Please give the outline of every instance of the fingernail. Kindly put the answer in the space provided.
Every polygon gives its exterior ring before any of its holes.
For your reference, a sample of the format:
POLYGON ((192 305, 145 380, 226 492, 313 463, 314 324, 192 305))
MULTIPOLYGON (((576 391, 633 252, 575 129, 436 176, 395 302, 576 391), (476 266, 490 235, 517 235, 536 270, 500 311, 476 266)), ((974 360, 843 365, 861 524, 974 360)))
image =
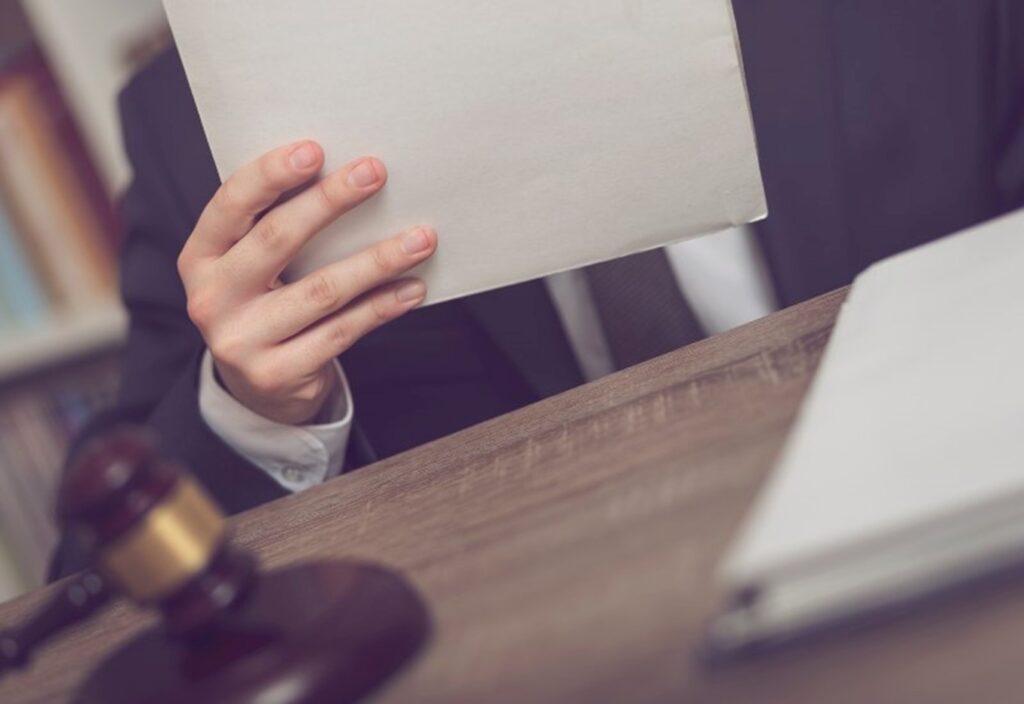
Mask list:
POLYGON ((420 300, 425 297, 426 287, 424 283, 420 281, 410 281, 401 286, 396 292, 396 298, 403 303, 409 303, 420 300))
POLYGON ((311 167, 316 163, 317 157, 316 150, 309 144, 307 143, 300 146, 293 151, 290 156, 291 165, 298 170, 305 170, 311 167))
POLYGON ((348 178, 348 183, 351 187, 358 188, 366 188, 375 184, 380 180, 380 177, 374 163, 374 159, 366 159, 353 168, 350 172, 348 178))
POLYGON ((404 234, 401 243, 403 251, 409 255, 413 255, 421 253, 428 249, 430 245, 429 235, 425 229, 418 228, 404 234))

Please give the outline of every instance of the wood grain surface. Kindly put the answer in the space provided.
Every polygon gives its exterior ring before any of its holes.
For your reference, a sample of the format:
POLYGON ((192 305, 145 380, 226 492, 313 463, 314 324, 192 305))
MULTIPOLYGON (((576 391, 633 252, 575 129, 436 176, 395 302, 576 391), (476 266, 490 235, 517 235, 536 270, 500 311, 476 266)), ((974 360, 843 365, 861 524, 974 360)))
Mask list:
MULTIPOLYGON (((381 702, 778 702, 782 703, 1013 702, 1024 700, 1024 670, 1017 663, 1024 623, 1024 597, 1008 586, 940 607, 911 612, 894 622, 711 672, 695 662, 703 631, 721 599, 714 582, 715 567, 780 448, 823 351, 845 292, 838 291, 597 382, 240 516, 234 523, 238 540, 271 567, 317 558, 359 557, 381 561, 404 570, 428 598, 437 628, 426 654, 375 699, 381 702)), ((60 702, 105 651, 150 620, 122 605, 52 646, 29 672, 0 684, 0 701, 9 704, 60 702)), ((0 607, 0 625, 21 619, 46 596, 45 589, 0 607)))

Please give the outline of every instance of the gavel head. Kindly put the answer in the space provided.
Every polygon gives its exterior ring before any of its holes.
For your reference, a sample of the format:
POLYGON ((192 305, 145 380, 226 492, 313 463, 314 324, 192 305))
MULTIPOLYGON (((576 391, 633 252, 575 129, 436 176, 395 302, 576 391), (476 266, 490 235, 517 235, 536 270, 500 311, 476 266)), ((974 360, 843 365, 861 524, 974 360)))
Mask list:
POLYGON ((87 581, 100 582, 101 599, 93 595, 93 606, 114 591, 163 612, 165 630, 146 629, 108 655, 82 684, 75 702, 88 703, 289 701, 294 702, 355 702, 394 676, 422 647, 430 633, 430 615, 415 589, 400 575, 380 565, 353 561, 316 561, 256 575, 254 560, 230 547, 224 517, 186 468, 160 454, 155 438, 144 430, 125 426, 101 437, 79 451, 58 492, 58 516, 68 537, 81 543, 94 567, 63 592, 26 627, 0 638, 0 670, 6 645, 12 666, 24 662, 34 646, 93 611, 74 591, 88 588, 87 581))
POLYGON ((194 477, 178 464, 159 455, 156 439, 148 432, 134 427, 121 427, 86 446, 65 475, 58 492, 57 516, 67 534, 87 552, 94 567, 100 571, 118 591, 137 603, 162 609, 169 631, 182 637, 197 633, 215 622, 217 617, 243 598, 254 576, 254 561, 228 549, 225 518, 194 477))

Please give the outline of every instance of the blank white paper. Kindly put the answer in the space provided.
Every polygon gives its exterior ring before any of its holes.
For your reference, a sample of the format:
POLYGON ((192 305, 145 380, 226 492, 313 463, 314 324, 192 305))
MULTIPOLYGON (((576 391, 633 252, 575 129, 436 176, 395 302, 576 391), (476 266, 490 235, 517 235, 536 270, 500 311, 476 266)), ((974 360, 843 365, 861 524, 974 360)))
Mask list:
POLYGON ((330 170, 368 153, 382 158, 391 171, 384 193, 318 236, 299 256, 288 274, 296 277, 415 224, 431 225, 439 231, 440 251, 420 271, 435 302, 612 258, 763 218, 766 208, 733 19, 727 0, 293 0, 165 0, 165 5, 221 177, 269 149, 302 138, 315 138, 324 145, 330 170))
MULTIPOLYGON (((786 575, 803 566, 840 561, 853 550, 881 550, 914 537, 920 545, 956 526, 972 526, 1000 505, 1024 493, 1024 211, 874 265, 858 279, 838 321, 836 331, 782 457, 726 562, 725 579, 735 587, 786 575)), ((974 552, 980 556, 988 549, 979 530, 974 552)))

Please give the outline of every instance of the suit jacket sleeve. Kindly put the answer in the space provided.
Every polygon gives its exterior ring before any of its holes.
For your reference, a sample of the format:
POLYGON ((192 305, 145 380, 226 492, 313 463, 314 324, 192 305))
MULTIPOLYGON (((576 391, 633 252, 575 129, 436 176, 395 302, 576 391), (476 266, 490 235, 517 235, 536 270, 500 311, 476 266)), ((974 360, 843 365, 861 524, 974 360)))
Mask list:
MULTIPOLYGON (((132 85, 120 98, 126 149, 135 175, 122 203, 124 230, 120 270, 122 295, 130 317, 130 331, 123 358, 121 384, 116 407, 98 416, 74 442, 66 462, 73 463, 78 452, 93 438, 120 423, 145 424, 159 435, 163 452, 186 463, 227 513, 236 513, 286 494, 276 483, 223 443, 202 421, 198 403, 198 377, 204 342, 187 316, 185 294, 177 272, 177 256, 193 225, 147 130, 146 105, 132 85)), ((65 538, 58 548, 51 566, 51 577, 59 577, 85 567, 83 554, 65 538)))

